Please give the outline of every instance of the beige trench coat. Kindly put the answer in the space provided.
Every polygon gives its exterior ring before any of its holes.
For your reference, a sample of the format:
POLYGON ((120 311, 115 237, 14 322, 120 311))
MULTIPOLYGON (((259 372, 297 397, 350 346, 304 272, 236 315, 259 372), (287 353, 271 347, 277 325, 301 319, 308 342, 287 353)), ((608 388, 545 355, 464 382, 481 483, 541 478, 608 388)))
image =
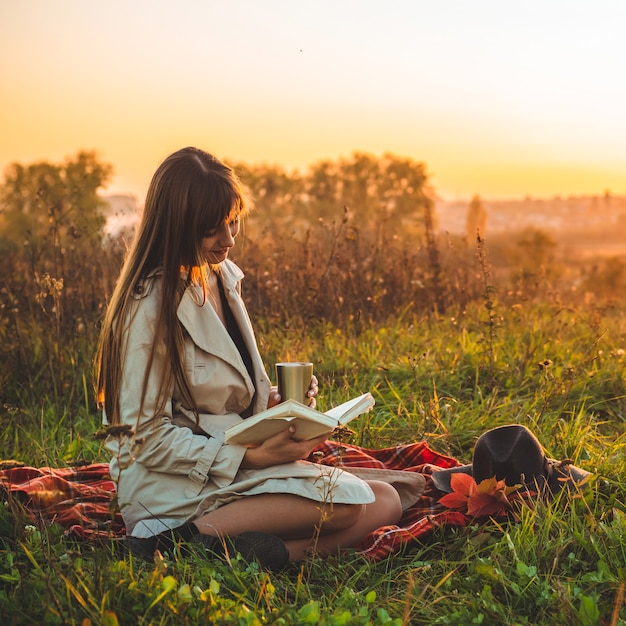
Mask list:
MULTIPOLYGON (((172 387, 164 412, 156 414, 158 384, 164 367, 168 367, 163 346, 158 346, 148 382, 143 408, 140 413, 140 395, 149 356, 155 336, 154 329, 161 289, 159 275, 148 277, 137 290, 128 326, 128 346, 123 368, 123 380, 120 398, 122 423, 131 426, 135 436, 119 440, 110 438, 106 445, 112 453, 111 474, 117 484, 118 500, 128 535, 148 536, 176 526, 240 497, 262 493, 290 493, 320 501, 359 504, 372 502, 374 497, 369 485, 353 473, 301 461, 279 465, 261 470, 240 469, 246 447, 224 444, 224 432, 227 427, 241 421, 240 414, 253 402, 254 413, 266 408, 270 390, 270 381, 265 371, 250 320, 240 295, 241 270, 230 260, 221 263, 221 276, 227 300, 251 356, 254 374, 251 378, 238 350, 210 303, 203 303, 200 287, 190 286, 183 296, 176 313, 185 330, 185 366, 200 415, 198 427, 190 410, 182 404, 178 390, 172 387)), ((387 477, 390 482, 399 481, 406 505, 417 499, 423 490, 423 476, 392 471, 387 477)), ((363 478, 377 477, 380 470, 364 470, 363 478)))

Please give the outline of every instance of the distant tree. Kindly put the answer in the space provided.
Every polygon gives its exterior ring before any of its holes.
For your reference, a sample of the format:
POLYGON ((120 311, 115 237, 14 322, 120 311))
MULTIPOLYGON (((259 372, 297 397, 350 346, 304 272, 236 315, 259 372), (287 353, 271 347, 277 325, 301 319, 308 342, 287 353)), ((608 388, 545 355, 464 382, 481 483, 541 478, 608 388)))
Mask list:
POLYGON ((479 195, 474 195, 469 205, 466 221, 465 230, 466 237, 469 242, 475 241, 478 235, 483 239, 486 235, 487 212, 484 207, 479 195))
POLYGON ((529 227, 523 230, 516 241, 516 247, 510 250, 510 254, 513 259, 513 264, 518 266, 517 276, 523 286, 531 292, 535 292, 542 279, 552 280, 558 277, 562 269, 557 261, 555 253, 557 243, 549 234, 542 230, 534 227, 529 227))
POLYGON ((106 205, 98 195, 98 190, 106 184, 112 173, 111 165, 100 162, 94 152, 82 151, 60 164, 40 162, 29 165, 13 163, 6 169, 4 182, 0 186, 0 255, 4 272, 0 273, 1 298, 7 298, 23 314, 26 309, 43 315, 42 323, 53 322, 59 340, 62 324, 67 323, 72 326, 75 318, 82 318, 101 307, 102 294, 109 286, 102 286, 106 274, 103 270, 110 253, 103 245, 105 218, 102 210, 106 205), (33 311, 33 294, 36 305, 33 311))
POLYGON ((77 362, 77 357, 89 359, 91 355, 74 347, 81 342, 95 341, 96 323, 113 280, 110 275, 119 271, 118 258, 112 259, 103 242, 105 219, 98 191, 108 180, 112 171, 111 166, 100 162, 93 152, 81 152, 61 164, 42 162, 26 165, 14 163, 6 169, 4 182, 0 186, 0 330, 2 341, 0 352, 0 381, 7 381, 7 389, 14 393, 24 384, 31 389, 50 380, 56 393, 78 382, 64 377, 69 371, 83 377, 78 384, 86 390, 90 362, 77 362), (69 363, 71 368, 62 368, 69 363))
POLYGON ((424 165, 409 158, 402 158, 386 152, 381 158, 362 152, 354 152, 351 157, 334 162, 326 160, 313 165, 304 180, 304 189, 308 204, 307 211, 311 219, 331 219, 340 217, 346 206, 359 228, 374 230, 386 225, 388 229, 424 232, 425 212, 430 211, 431 220, 433 216, 432 195, 424 165))
POLYGON ((80 152, 60 165, 40 162, 25 166, 15 162, 6 169, 4 182, 0 187, 0 247, 29 263, 31 270, 41 274, 47 272, 57 277, 61 277, 69 264, 81 263, 85 256, 95 254, 100 246, 106 219, 102 211, 104 204, 96 192, 108 182, 112 172, 112 166, 99 162, 94 152, 80 152))
POLYGON ((254 220, 259 213, 262 221, 267 222, 275 220, 288 220, 293 216, 300 201, 301 189, 301 181, 297 172, 289 174, 280 166, 262 164, 258 165, 249 165, 241 163, 231 164, 251 193, 255 205, 260 211, 254 211, 249 219, 254 220))
MULTIPOLYGON (((424 302, 428 300, 434 303, 433 308, 443 312, 446 288, 436 238, 436 217, 432 193, 424 164, 386 152, 381 158, 362 152, 355 152, 349 157, 334 161, 325 160, 313 165, 303 177, 304 197, 304 213, 312 223, 318 220, 328 228, 328 246, 333 262, 345 274, 348 267, 354 278, 354 286, 358 285, 363 276, 368 276, 372 289, 362 310, 378 306, 379 302, 392 300, 392 293, 407 293, 408 285, 422 285, 423 291, 417 296, 424 302), (410 261, 406 262, 406 274, 395 273, 391 276, 386 273, 390 258, 405 255, 408 249, 413 254, 421 250, 427 253, 427 266, 418 267, 410 261)), ((359 294, 352 294, 351 299, 356 302, 359 294)))
POLYGON ((340 315, 352 315, 359 319, 379 313, 383 307, 403 306, 413 297, 422 307, 444 311, 446 286, 443 264, 439 254, 433 196, 424 164, 387 153, 380 158, 361 152, 355 152, 349 158, 319 161, 304 171, 288 174, 278 167, 233 165, 243 181, 251 190, 257 207, 245 222, 256 220, 248 238, 242 237, 232 253, 236 261, 241 250, 248 285, 258 285, 257 301, 249 300, 250 306, 257 306, 266 313, 281 306, 273 292, 285 289, 287 276, 296 277, 289 287, 288 311, 291 316, 295 313, 294 307, 300 306, 304 315, 326 316, 332 303, 342 310, 340 315))
POLYGON ((519 249, 523 250, 523 256, 526 261, 531 263, 535 268, 544 266, 550 263, 553 257, 552 251, 556 248, 556 243, 552 237, 546 232, 536 228, 529 227, 522 232, 516 243, 519 249))

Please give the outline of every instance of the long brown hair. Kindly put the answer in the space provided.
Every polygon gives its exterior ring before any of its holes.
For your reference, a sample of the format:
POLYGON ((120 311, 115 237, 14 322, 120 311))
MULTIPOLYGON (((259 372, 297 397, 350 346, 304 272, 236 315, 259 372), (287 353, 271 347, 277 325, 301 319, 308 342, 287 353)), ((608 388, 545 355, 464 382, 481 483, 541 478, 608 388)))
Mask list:
POLYGON ((243 216, 247 210, 248 201, 239 180, 232 169, 208 153, 197 148, 187 147, 172 154, 164 160, 155 173, 148 190, 142 215, 135 238, 125 261, 106 313, 96 356, 98 405, 104 409, 108 424, 119 424, 121 419, 119 399, 129 317, 137 286, 156 269, 160 272, 162 287, 155 337, 143 381, 140 407, 144 403, 148 379, 158 342, 163 342, 170 365, 163 374, 160 384, 159 410, 163 410, 167 400, 166 391, 174 382, 181 391, 183 401, 198 415, 183 362, 183 332, 176 314, 182 296, 190 281, 198 281, 206 299, 207 287, 207 264, 201 253, 202 240, 206 232, 235 217, 243 216))

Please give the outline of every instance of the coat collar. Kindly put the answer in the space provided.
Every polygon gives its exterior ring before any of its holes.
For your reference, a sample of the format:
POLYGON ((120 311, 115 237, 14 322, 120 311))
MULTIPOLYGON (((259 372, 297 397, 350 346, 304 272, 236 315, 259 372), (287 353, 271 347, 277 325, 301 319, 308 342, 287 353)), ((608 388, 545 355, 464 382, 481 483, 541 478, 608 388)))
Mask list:
MULTIPOLYGON (((193 283, 186 290, 177 309, 177 316, 194 343, 202 350, 219 358, 232 365, 243 376, 252 396, 255 388, 238 349, 210 303, 204 300, 201 287, 193 283)), ((220 265, 221 271, 221 278, 224 288, 226 298, 239 327, 244 340, 251 354, 256 352, 256 343, 250 322, 238 292, 239 282, 244 275, 240 268, 231 261, 227 260, 220 265)), ((255 369, 258 365, 253 357, 255 369)))

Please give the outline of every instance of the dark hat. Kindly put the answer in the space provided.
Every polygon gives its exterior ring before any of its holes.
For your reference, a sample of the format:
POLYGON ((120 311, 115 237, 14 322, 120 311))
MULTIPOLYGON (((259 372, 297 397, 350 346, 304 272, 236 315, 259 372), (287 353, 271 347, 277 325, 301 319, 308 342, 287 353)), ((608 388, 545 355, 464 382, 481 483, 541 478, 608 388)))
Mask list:
POLYGON ((516 424, 494 428, 482 434, 477 441, 474 450, 472 464, 433 471, 432 480, 437 489, 446 492, 451 492, 450 480, 452 474, 460 472, 471 475, 478 485, 482 480, 495 477, 498 481, 504 479, 507 486, 522 485, 533 491, 548 495, 557 493, 565 486, 572 488, 584 482, 592 474, 571 464, 570 460, 558 461, 546 457, 543 448, 537 438, 526 426, 516 424))

